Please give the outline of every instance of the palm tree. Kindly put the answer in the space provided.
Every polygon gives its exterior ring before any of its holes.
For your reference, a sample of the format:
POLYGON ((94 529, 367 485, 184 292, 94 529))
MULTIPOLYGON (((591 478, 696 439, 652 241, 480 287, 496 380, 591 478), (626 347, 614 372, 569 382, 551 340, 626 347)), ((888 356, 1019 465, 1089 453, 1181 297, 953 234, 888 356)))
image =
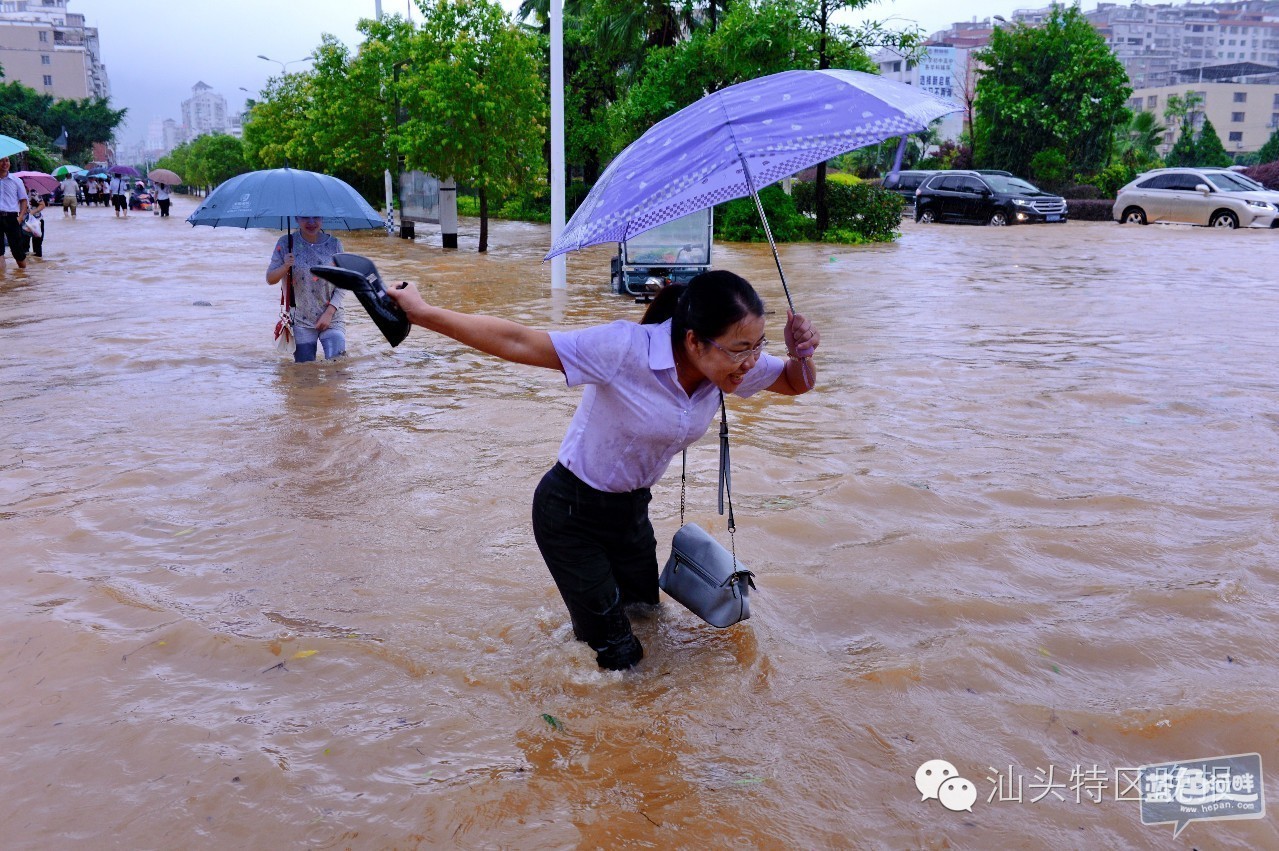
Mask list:
POLYGON ((1158 159, 1158 147, 1162 142, 1167 128, 1158 122, 1156 115, 1152 112, 1139 111, 1134 114, 1127 125, 1120 128, 1116 134, 1114 152, 1123 161, 1134 162, 1148 162, 1158 159))

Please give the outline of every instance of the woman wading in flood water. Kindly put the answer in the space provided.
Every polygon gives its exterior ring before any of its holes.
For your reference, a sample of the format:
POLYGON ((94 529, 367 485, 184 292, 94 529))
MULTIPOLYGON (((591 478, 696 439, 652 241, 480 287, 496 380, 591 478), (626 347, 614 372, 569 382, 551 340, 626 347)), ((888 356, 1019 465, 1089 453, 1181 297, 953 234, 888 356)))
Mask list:
POLYGON ((817 330, 801 314, 789 315, 784 330, 786 359, 766 354, 764 303, 746 279, 719 269, 699 275, 686 285, 668 285, 656 296, 640 324, 625 320, 579 330, 547 332, 496 317, 468 314, 427 304, 414 288, 392 289, 391 294, 413 323, 505 360, 561 371, 569 386, 585 385, 584 393, 560 448, 557 462, 536 487, 533 504, 533 529, 537 544, 571 616, 575 637, 591 646, 601 667, 620 671, 638 663, 644 654, 624 610, 629 603, 658 604, 658 567, 655 536, 648 512, 651 490, 677 454, 700 438, 712 422, 723 392, 748 397, 764 389, 791 396, 809 391, 816 383, 812 355, 821 341, 817 330))

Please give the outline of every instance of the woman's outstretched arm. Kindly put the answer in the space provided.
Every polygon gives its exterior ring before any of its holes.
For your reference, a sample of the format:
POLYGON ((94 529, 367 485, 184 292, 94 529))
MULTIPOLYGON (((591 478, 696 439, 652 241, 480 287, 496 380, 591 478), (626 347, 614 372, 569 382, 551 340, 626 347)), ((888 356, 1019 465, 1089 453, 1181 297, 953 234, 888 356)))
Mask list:
POLYGON ((510 320, 490 316, 464 313, 434 306, 425 302, 412 284, 391 288, 389 293, 405 312, 411 323, 444 335, 475 349, 512 362, 563 371, 563 367, 548 332, 530 328, 510 320))

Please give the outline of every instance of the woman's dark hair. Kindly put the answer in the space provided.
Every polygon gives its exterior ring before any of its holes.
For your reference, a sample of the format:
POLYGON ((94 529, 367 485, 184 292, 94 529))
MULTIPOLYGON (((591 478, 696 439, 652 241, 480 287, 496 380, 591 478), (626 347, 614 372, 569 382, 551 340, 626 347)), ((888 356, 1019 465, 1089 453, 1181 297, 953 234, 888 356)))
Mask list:
POLYGON ((672 320, 672 345, 678 349, 689 329, 699 340, 710 340, 721 335, 730 327, 748 315, 762 317, 764 313, 764 303, 751 285, 739 275, 723 270, 714 270, 699 274, 687 284, 669 284, 659 291, 641 320, 641 324, 660 324, 668 319, 672 320))

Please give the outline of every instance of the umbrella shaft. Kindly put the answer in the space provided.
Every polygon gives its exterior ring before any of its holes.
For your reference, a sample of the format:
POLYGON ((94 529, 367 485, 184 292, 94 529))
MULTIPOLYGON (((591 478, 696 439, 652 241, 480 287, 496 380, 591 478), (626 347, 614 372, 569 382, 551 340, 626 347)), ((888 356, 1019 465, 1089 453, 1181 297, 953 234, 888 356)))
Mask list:
MULTIPOLYGON (((771 230, 744 156, 739 155, 743 168, 743 173, 760 217, 773 255, 790 312, 795 313, 794 305, 786 281, 784 272, 771 230)), ((799 360, 805 384, 809 388, 813 387, 814 377, 809 370, 807 359, 801 358, 799 360)))
POLYGON ((739 158, 743 167, 743 173, 760 217, 778 270, 781 282, 790 310, 794 313, 794 305, 786 283, 785 276, 775 242, 753 179, 748 168, 745 157, 739 154, 739 158))

